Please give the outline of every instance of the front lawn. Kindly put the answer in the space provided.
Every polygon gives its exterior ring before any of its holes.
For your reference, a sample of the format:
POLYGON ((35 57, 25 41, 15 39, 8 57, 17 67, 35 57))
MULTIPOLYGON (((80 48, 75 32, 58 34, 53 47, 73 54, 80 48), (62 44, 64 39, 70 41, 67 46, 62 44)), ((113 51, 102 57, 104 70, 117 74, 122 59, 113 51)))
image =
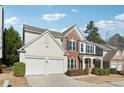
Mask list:
POLYGON ((84 77, 80 78, 82 77, 78 78, 75 78, 76 80, 89 82, 90 83, 103 84, 103 83, 112 82, 123 81, 124 80, 124 76, 115 74, 111 74, 107 76, 96 76, 88 77, 84 77))

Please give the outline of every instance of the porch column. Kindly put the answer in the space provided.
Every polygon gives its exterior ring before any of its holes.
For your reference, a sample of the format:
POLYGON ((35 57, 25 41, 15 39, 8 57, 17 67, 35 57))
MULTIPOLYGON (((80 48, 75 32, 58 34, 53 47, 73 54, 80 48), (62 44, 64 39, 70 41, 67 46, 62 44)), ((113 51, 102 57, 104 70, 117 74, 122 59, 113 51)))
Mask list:
POLYGON ((103 59, 101 59, 101 69, 103 69, 103 59))
POLYGON ((83 69, 85 69, 85 58, 82 59, 83 63, 83 69))
POLYGON ((89 74, 90 76, 92 71, 93 65, 93 59, 91 57, 90 63, 91 67, 89 67, 89 74))
POLYGON ((91 70, 94 66, 93 63, 93 59, 91 59, 91 70))

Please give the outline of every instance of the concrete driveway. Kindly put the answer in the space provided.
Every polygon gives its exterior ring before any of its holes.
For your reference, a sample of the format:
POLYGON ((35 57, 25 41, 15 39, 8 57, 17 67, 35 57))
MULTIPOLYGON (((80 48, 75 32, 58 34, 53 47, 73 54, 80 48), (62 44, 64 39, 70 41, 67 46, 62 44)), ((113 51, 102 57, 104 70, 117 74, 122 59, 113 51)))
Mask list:
POLYGON ((110 82, 102 84, 88 83, 89 82, 75 80, 74 78, 66 76, 65 74, 57 74, 53 75, 46 75, 32 76, 28 76, 26 77, 29 84, 29 86, 34 87, 117 87, 117 86, 119 87, 124 86, 124 81, 118 82, 110 82))

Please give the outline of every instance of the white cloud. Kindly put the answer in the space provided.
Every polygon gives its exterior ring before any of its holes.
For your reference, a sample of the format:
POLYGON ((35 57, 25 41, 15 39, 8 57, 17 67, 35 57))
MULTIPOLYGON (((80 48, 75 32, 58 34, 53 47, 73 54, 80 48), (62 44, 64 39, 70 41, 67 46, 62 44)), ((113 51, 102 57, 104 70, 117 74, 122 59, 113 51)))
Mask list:
POLYGON ((120 14, 119 14, 116 16, 115 17, 116 20, 124 20, 124 13, 120 14))
POLYGON ((55 31, 63 32, 68 29, 66 28, 59 29, 51 28, 48 30, 55 31))
POLYGON ((65 13, 61 14, 62 13, 55 13, 53 14, 44 14, 41 19, 47 21, 56 21, 60 19, 65 17, 67 15, 65 13))
POLYGON ((65 32, 63 31, 67 30, 67 28, 63 28, 59 31, 61 32, 65 32))
POLYGON ((124 29, 124 23, 116 21, 105 21, 104 20, 97 22, 96 25, 100 30, 107 30, 120 29, 124 29))
POLYGON ((72 12, 78 12, 80 10, 76 9, 72 9, 72 12))
POLYGON ((12 25, 17 24, 17 23, 19 19, 15 16, 14 16, 12 17, 11 17, 7 19, 5 19, 5 24, 9 24, 12 25))
POLYGON ((52 28, 48 29, 52 31, 57 31, 57 29, 52 28))

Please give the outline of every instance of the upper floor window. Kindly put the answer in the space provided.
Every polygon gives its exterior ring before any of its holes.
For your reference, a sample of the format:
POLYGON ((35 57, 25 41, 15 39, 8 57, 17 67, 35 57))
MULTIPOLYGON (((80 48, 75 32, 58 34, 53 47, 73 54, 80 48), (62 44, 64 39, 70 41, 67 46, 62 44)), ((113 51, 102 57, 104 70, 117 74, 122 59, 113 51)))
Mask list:
POLYGON ((94 46, 89 44, 87 44, 86 48, 87 46, 86 51, 88 54, 94 54, 94 46))
POLYGON ((86 53, 86 43, 82 42, 80 42, 80 53, 86 53))
POLYGON ((82 42, 80 46, 81 48, 81 52, 84 52, 84 44, 82 42))
POLYGON ((70 40, 69 43, 68 48, 69 46, 69 50, 75 51, 76 49, 76 41, 72 40, 70 40))

